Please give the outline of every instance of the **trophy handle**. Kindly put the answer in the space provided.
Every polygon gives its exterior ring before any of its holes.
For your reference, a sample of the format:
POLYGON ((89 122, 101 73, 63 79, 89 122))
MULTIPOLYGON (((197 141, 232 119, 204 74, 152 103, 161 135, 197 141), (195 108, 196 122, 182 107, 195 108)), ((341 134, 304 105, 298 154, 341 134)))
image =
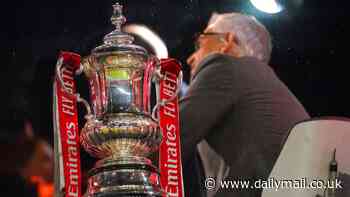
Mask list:
POLYGON ((158 116, 159 108, 174 100, 180 92, 183 78, 183 74, 181 70, 177 78, 177 88, 174 94, 168 99, 160 99, 159 91, 160 81, 164 79, 164 76, 161 71, 161 63, 159 59, 155 57, 154 56, 156 67, 153 73, 152 80, 153 81, 156 83, 156 88, 157 102, 152 111, 152 118, 158 122, 158 116))
MULTIPOLYGON (((56 75, 61 86, 64 92, 76 98, 77 100, 77 102, 81 103, 85 106, 87 113, 85 116, 86 119, 90 119, 93 117, 90 105, 89 104, 84 98, 80 97, 80 95, 79 93, 73 94, 65 85, 63 79, 61 75, 61 70, 63 66, 63 57, 60 57, 57 62, 56 67, 56 75)), ((80 62, 79 68, 76 70, 75 75, 80 75, 82 72, 83 74, 84 67, 80 62)))

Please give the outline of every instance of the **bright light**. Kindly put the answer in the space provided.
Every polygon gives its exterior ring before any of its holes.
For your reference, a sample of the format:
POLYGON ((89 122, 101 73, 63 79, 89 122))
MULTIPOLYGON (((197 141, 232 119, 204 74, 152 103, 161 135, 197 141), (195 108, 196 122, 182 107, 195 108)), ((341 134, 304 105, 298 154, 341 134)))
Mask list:
POLYGON ((279 12, 283 10, 283 7, 278 3, 274 0, 250 0, 253 5, 258 9, 262 11, 270 14, 274 14, 279 12))
POLYGON ((166 46, 163 40, 154 32, 146 26, 145 25, 135 24, 130 24, 126 26, 125 25, 124 30, 129 33, 133 33, 139 36, 140 37, 149 44, 150 44, 154 51, 156 56, 161 59, 162 58, 167 58, 168 56, 168 51, 166 46))

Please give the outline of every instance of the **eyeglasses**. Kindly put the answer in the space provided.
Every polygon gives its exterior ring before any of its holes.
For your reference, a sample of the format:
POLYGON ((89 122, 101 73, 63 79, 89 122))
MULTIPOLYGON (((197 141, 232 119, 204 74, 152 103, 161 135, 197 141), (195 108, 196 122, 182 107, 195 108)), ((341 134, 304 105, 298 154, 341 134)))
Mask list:
POLYGON ((194 43, 195 50, 198 50, 200 47, 200 39, 206 36, 221 36, 226 34, 224 33, 208 32, 201 33, 199 32, 195 34, 194 39, 195 42, 194 43))

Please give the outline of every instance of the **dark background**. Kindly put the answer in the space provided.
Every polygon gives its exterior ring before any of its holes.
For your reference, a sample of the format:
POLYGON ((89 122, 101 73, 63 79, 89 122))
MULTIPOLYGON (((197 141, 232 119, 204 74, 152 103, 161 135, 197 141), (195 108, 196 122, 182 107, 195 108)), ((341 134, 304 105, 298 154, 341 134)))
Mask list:
MULTIPOLYGON (((274 45, 271 64, 279 76, 299 99, 312 117, 325 116, 350 116, 350 98, 348 94, 350 81, 347 70, 348 64, 346 41, 349 34, 347 21, 349 17, 346 4, 339 1, 305 0, 298 4, 291 4, 288 9, 278 14, 272 15, 261 13, 253 7, 248 0, 128 0, 118 1, 125 6, 125 14, 129 23, 142 23, 149 26, 159 34, 168 46, 170 56, 179 59, 183 64, 188 80, 188 67, 185 61, 193 50, 193 35, 203 30, 212 12, 223 12, 238 11, 254 15, 270 30, 274 45)), ((56 62, 59 50, 67 50, 77 52, 83 56, 88 55, 91 49, 100 44, 104 35, 113 29, 109 19, 112 13, 112 4, 116 1, 106 0, 93 1, 89 0, 69 0, 51 1, 37 0, 35 1, 8 1, 2 5, 1 18, 1 75, 2 105, 15 105, 19 107, 27 105, 35 124, 35 130, 41 135, 49 139, 52 135, 51 96, 51 85, 53 74, 53 69, 56 62)), ((81 92, 85 95, 87 83, 80 79, 81 92)))

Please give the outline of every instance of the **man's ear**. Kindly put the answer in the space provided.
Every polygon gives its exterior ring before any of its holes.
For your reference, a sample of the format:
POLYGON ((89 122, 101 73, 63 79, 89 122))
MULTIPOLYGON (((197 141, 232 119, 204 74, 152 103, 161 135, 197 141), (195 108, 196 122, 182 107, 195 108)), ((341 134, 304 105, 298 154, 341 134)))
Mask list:
POLYGON ((221 47, 220 52, 225 53, 230 53, 233 49, 236 43, 235 42, 235 34, 233 32, 229 32, 224 35, 224 44, 222 48, 221 47))
POLYGON ((233 32, 228 32, 230 33, 225 34, 225 42, 223 46, 220 50, 221 53, 227 54, 231 55, 235 57, 240 57, 241 55, 238 44, 236 36, 233 32))

